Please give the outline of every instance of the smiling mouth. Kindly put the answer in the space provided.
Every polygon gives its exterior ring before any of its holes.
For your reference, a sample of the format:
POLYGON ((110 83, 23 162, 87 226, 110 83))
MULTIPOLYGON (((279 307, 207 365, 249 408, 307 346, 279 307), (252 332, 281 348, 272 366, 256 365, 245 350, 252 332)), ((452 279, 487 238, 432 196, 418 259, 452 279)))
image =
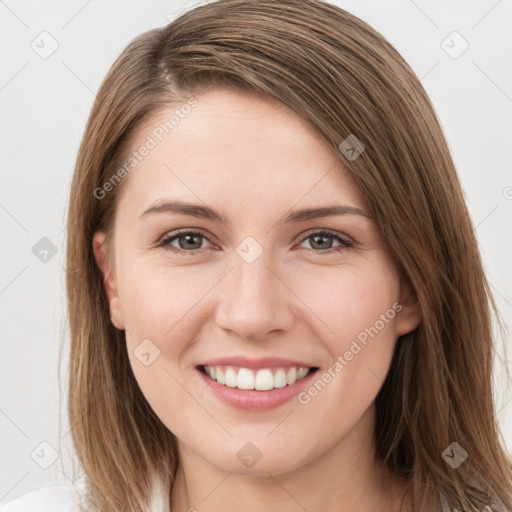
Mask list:
POLYGON ((268 368, 254 369, 224 365, 220 366, 211 366, 201 365, 196 368, 209 378, 222 385, 243 390, 253 390, 266 391, 292 385, 318 370, 318 367, 310 367, 312 368, 293 366, 268 368))

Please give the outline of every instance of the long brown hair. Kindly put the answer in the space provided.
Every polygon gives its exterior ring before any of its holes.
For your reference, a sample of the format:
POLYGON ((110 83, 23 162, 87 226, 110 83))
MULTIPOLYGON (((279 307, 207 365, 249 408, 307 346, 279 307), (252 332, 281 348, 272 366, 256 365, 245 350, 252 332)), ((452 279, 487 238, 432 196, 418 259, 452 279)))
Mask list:
POLYGON ((87 476, 91 498, 101 510, 148 510, 156 480, 163 482, 163 503, 167 502, 179 462, 176 438, 156 416, 139 389, 128 360, 124 334, 112 325, 101 273, 95 261, 92 248, 92 233, 101 228, 111 237, 117 197, 129 176, 99 198, 98 190, 113 177, 127 159, 131 138, 147 118, 168 104, 181 104, 211 87, 226 86, 282 102, 309 122, 333 150, 359 185, 404 279, 411 284, 421 307, 422 321, 414 331, 398 339, 390 371, 376 399, 377 416, 375 434, 378 453, 391 473, 408 478, 416 511, 432 511, 440 508, 440 492, 452 507, 477 511, 486 504, 512 506, 512 463, 502 441, 494 412, 492 377, 495 349, 492 333, 492 314, 496 310, 482 266, 475 236, 449 150, 433 107, 418 78, 396 50, 379 33, 347 11, 319 0, 221 0, 190 10, 165 27, 151 30, 134 39, 116 60, 98 91, 78 153, 69 202, 67 256, 67 294, 71 341, 68 407, 74 445, 80 464, 87 476), (441 455, 455 441, 470 457, 455 470, 441 455), (357 159, 346 158, 339 146, 351 134, 364 144, 365 149, 357 159))

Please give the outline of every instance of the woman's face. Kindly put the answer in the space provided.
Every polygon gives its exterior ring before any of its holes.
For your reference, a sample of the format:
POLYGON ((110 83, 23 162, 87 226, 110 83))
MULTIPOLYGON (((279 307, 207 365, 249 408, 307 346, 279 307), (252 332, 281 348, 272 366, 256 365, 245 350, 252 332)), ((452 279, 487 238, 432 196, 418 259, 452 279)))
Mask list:
MULTIPOLYGON (((173 106, 146 122, 133 145, 138 160, 118 199, 114 232, 112 272, 107 272, 103 249, 104 233, 96 232, 93 245, 98 263, 107 276, 105 282, 115 327, 126 330, 127 349, 133 372, 147 401, 165 425, 176 435, 182 448, 225 471, 277 474, 297 469, 340 445, 354 427, 371 428, 373 403, 387 373, 397 337, 418 325, 419 311, 400 280, 360 191, 325 142, 299 117, 283 105, 224 89, 216 89, 198 96, 192 108, 173 106), (204 364, 214 368, 217 383, 201 371, 204 364), (328 215, 314 210, 337 207, 337 214, 328 215), (166 124, 176 108, 181 114, 174 118, 172 130, 166 124), (179 200, 181 212, 171 206, 179 200), (304 377, 309 368, 319 368, 304 377)), ((340 133, 340 142, 349 135, 340 133)))

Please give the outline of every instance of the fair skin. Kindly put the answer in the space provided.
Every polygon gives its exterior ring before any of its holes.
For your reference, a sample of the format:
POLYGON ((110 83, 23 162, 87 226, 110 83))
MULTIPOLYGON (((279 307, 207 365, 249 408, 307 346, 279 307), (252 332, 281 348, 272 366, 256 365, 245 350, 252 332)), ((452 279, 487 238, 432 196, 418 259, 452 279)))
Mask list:
MULTIPOLYGON (((421 319, 417 304, 409 289, 402 284, 362 194, 331 150, 304 120, 281 104, 223 89, 214 89, 196 97, 198 104, 143 160, 124 185, 117 205, 113 244, 113 260, 109 269, 104 250, 105 233, 96 232, 93 243, 95 256, 103 273, 115 327, 126 330, 126 343, 132 369, 146 400, 179 441, 180 465, 170 501, 172 511, 187 511, 191 506, 201 512, 259 511, 398 511, 405 484, 396 478, 383 483, 384 470, 376 459, 373 432, 375 421, 374 400, 388 371, 397 337, 414 329, 421 319), (209 359, 225 356, 292 358, 308 362, 322 374, 350 348, 352 341, 398 301, 402 307, 307 405, 294 399, 269 410, 241 410, 221 402, 205 385, 196 366, 209 359), (226 218, 227 223, 168 212, 141 215, 156 199, 177 199, 216 209, 226 218), (348 213, 286 224, 281 222, 291 211, 335 204, 349 205, 367 214, 348 213), (159 356, 147 367, 133 353, 145 338, 160 350, 159 356), (250 264, 237 253, 237 247, 249 235, 263 250, 250 264), (164 235, 181 229, 202 233, 194 239, 175 238, 171 245, 180 255, 157 245, 164 235), (236 454, 250 441, 263 456, 252 467, 245 466, 236 454), (314 239, 321 228, 351 241, 353 247, 345 247, 333 237, 314 239)), ((175 105, 148 120, 139 131, 134 147, 139 147, 159 122, 168 119, 175 105)), ((410 510, 408 501, 402 510, 410 510)))

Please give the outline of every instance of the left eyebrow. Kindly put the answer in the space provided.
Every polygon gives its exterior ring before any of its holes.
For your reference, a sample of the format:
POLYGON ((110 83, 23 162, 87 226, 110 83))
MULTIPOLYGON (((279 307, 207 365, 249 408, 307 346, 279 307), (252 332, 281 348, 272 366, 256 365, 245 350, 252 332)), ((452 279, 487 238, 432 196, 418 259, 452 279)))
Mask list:
MULTIPOLYGON (((229 221, 223 214, 208 206, 176 200, 158 200, 147 208, 139 217, 140 220, 145 216, 160 213, 174 213, 181 214, 223 223, 229 226, 229 221)), ((373 218, 362 210, 356 207, 348 205, 335 205, 297 210, 290 212, 280 224, 296 223, 314 219, 323 218, 331 216, 346 215, 358 215, 369 219, 373 218)))
POLYGON ((287 223, 300 222, 314 219, 347 214, 358 215, 371 219, 372 217, 362 210, 356 207, 348 205, 333 205, 331 206, 305 209, 293 211, 284 219, 283 223, 287 223))

